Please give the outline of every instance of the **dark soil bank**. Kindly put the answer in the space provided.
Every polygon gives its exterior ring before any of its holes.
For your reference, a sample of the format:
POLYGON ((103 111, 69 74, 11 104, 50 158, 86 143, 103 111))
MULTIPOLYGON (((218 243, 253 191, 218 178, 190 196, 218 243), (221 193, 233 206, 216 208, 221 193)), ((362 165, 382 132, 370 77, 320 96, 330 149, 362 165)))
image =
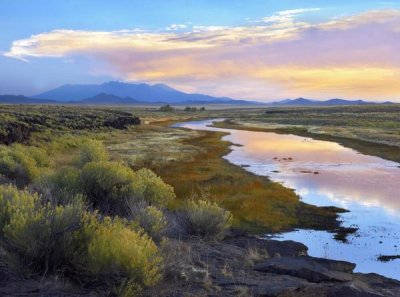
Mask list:
MULTIPOLYGON (((144 292, 142 296, 289 296, 342 297, 355 296, 400 296, 400 282, 374 274, 353 273, 354 264, 347 262, 311 257, 307 255, 307 247, 300 243, 289 241, 264 240, 242 234, 233 234, 221 242, 208 242, 197 239, 181 240, 177 241, 177 251, 181 251, 182 255, 169 264, 170 275, 155 287, 144 292)), ((3 266, 0 270, 0 296, 106 296, 107 292, 102 291, 97 288, 78 289, 61 281, 44 279, 33 281, 25 281, 10 272, 3 266)))

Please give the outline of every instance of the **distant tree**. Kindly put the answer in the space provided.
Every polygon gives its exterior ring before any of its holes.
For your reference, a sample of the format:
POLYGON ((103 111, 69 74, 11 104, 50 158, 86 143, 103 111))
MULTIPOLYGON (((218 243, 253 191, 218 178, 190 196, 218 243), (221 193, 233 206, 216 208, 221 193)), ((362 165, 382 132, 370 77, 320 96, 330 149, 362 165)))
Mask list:
POLYGON ((189 112, 196 112, 198 109, 196 107, 192 107, 189 106, 185 107, 184 111, 189 112))
POLYGON ((205 111, 206 110, 204 106, 200 108, 200 111, 205 111))
POLYGON ((171 106, 168 104, 166 105, 164 105, 160 107, 160 111, 165 112, 171 112, 175 111, 175 108, 171 106))

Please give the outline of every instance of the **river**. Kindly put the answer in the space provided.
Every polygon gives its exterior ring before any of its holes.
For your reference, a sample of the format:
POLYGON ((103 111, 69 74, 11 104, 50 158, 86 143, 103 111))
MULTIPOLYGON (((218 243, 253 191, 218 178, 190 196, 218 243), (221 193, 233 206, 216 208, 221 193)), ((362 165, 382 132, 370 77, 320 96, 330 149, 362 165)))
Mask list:
POLYGON ((376 260, 379 255, 400 255, 400 164, 380 158, 359 153, 334 142, 317 140, 294 135, 215 128, 210 126, 214 120, 206 120, 180 123, 173 126, 199 130, 220 131, 230 133, 222 139, 238 145, 232 145, 232 151, 224 157, 230 162, 258 175, 267 176, 272 180, 281 183, 285 186, 294 189, 304 202, 320 206, 338 206, 350 211, 339 216, 343 227, 357 227, 358 231, 348 236, 346 242, 335 240, 331 232, 301 229, 272 236, 279 240, 294 240, 303 243, 309 247, 309 255, 347 261, 358 264, 355 271, 366 273, 372 272, 400 280, 400 259, 384 262, 376 260))

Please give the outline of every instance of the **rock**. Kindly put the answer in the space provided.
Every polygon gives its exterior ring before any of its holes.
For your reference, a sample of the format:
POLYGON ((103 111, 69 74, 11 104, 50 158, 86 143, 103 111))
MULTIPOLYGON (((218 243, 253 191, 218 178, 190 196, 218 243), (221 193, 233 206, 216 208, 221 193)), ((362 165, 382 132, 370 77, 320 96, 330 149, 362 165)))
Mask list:
POLYGON ((251 296, 277 296, 285 292, 286 293, 298 290, 306 287, 311 284, 305 280, 299 278, 283 275, 270 275, 267 282, 265 279, 261 280, 252 279, 249 277, 244 277, 239 280, 233 280, 228 278, 222 279, 217 280, 216 284, 220 287, 224 288, 229 287, 246 287, 251 294, 251 296))
POLYGON ((354 264, 342 261, 337 261, 317 258, 306 256, 302 256, 294 258, 288 257, 273 258, 258 264, 253 268, 257 271, 293 276, 308 280, 308 281, 317 283, 325 281, 333 281, 342 282, 351 281, 353 278, 351 273, 355 267, 354 264))
POLYGON ((281 241, 265 239, 256 238, 256 237, 243 236, 226 240, 226 243, 242 248, 255 248, 265 250, 271 255, 279 254, 283 257, 294 257, 302 255, 307 255, 308 248, 304 244, 297 242, 289 240, 285 241, 281 241))

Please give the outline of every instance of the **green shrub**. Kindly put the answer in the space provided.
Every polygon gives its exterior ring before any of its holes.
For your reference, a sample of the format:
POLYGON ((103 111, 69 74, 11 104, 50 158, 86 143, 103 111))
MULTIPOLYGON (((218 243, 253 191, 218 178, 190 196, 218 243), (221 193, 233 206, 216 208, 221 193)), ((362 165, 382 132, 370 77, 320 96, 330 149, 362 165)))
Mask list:
POLYGON ((112 162, 92 162, 85 165, 82 172, 82 177, 83 189, 89 200, 93 205, 94 207, 99 209, 104 213, 118 214, 125 209, 125 204, 127 199, 132 196, 132 184, 134 180, 134 172, 129 168, 120 163, 112 162))
POLYGON ((36 147, 31 146, 29 147, 18 144, 10 146, 0 146, 0 174, 15 181, 17 185, 22 186, 26 185, 31 182, 39 176, 45 167, 49 165, 48 160, 44 151, 36 147))
POLYGON ((19 191, 11 186, 0 186, 1 227, 4 247, 7 253, 7 263, 12 267, 19 269, 28 274, 35 273, 44 274, 48 272, 58 272, 71 265, 68 255, 73 238, 73 232, 80 228, 82 216, 84 209, 83 205, 78 203, 62 206, 53 207, 49 204, 43 206, 39 203, 40 197, 36 194, 31 194, 26 191, 19 191))
POLYGON ((0 188, 0 233, 4 238, 4 233, 3 231, 4 227, 8 225, 13 217, 18 214, 24 217, 31 215, 35 210, 38 204, 39 200, 39 196, 36 194, 31 194, 26 191, 20 191, 11 185, 1 185, 0 188))
POLYGON ((101 142, 97 140, 90 140, 83 144, 80 151, 80 155, 77 161, 78 165, 83 166, 88 163, 93 162, 101 162, 108 161, 109 159, 109 155, 107 151, 102 142, 101 142))
POLYGON ((135 196, 139 197, 146 201, 151 205, 164 206, 176 197, 174 191, 173 187, 167 184, 159 177, 155 173, 148 169, 144 168, 135 172, 134 191, 135 196))
POLYGON ((168 224, 162 211, 157 208, 153 206, 148 206, 141 209, 141 211, 137 213, 134 220, 138 223, 141 228, 153 238, 159 239, 162 231, 166 226, 168 224))
POLYGON ((33 185, 33 189, 41 194, 44 199, 45 200, 55 205, 61 204, 64 205, 75 201, 77 197, 83 202, 85 201, 82 187, 81 176, 81 171, 74 167, 67 166, 60 169, 52 174, 43 174, 35 181, 33 185))
POLYGON ((120 294, 128 296, 135 293, 144 287, 153 285, 159 281, 162 275, 162 258, 157 247, 148 235, 147 235, 128 227, 122 220, 117 218, 113 220, 107 216, 102 223, 94 224, 88 224, 85 232, 88 233, 90 238, 87 250, 86 267, 93 275, 102 276, 104 281, 117 288, 120 294))
POLYGON ((109 214, 120 214, 125 215, 127 210, 127 205, 133 205, 141 201, 145 201, 149 204, 153 205, 162 206, 166 205, 171 199, 176 198, 172 187, 164 182, 155 174, 150 170, 146 169, 142 169, 136 172, 133 171, 128 167, 120 163, 112 162, 91 162, 84 166, 82 173, 82 187, 89 200, 93 205, 104 213, 109 214))
POLYGON ((190 234, 203 236, 211 238, 221 238, 226 230, 231 226, 232 220, 232 216, 230 212, 224 209, 219 206, 214 202, 202 200, 194 201, 196 200, 190 200, 186 206, 185 211, 186 225, 188 233, 190 234))
POLYGON ((77 168, 73 167, 63 167, 58 171, 52 175, 50 179, 52 183, 55 190, 64 191, 66 191, 75 194, 82 192, 81 185, 80 174, 82 173, 77 168))
POLYGON ((176 109, 168 104, 166 105, 164 105, 160 107, 160 111, 165 112, 174 112, 175 110, 176 109))

